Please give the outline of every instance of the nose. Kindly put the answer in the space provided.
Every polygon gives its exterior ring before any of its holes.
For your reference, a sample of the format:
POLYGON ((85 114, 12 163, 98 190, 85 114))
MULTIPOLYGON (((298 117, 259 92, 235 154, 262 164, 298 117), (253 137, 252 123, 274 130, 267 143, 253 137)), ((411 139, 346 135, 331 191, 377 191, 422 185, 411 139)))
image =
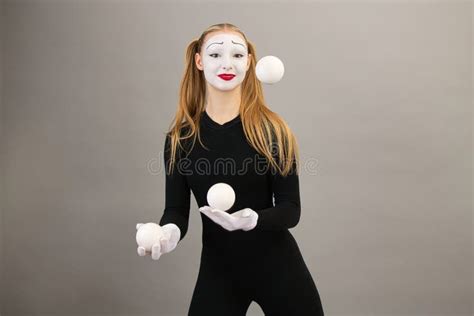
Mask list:
POLYGON ((232 68, 232 66, 231 59, 229 57, 225 57, 222 65, 223 69, 228 70, 232 68))

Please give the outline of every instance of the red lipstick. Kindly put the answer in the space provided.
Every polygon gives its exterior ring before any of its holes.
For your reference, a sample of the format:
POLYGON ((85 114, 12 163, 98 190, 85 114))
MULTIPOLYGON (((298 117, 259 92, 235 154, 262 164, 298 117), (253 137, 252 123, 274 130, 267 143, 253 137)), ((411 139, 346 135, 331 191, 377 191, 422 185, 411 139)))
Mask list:
POLYGON ((236 76, 233 74, 219 74, 221 75, 217 75, 222 79, 228 81, 233 79, 236 76))

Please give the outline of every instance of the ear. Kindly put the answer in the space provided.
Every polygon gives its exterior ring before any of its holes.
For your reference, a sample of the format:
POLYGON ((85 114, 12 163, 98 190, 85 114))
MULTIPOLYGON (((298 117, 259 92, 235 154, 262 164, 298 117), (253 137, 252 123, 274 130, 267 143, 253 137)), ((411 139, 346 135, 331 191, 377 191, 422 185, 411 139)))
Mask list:
POLYGON ((198 52, 197 54, 196 52, 195 57, 195 63, 197 68, 202 71, 203 70, 201 57, 198 52))

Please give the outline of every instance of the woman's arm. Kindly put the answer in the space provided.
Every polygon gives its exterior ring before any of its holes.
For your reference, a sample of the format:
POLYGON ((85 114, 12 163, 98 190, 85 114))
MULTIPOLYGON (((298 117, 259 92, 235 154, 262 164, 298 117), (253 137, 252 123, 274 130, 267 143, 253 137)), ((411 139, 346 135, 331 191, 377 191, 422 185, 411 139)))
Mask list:
POLYGON ((190 209, 190 190, 185 175, 180 172, 179 163, 179 153, 177 153, 175 164, 172 172, 170 175, 168 164, 170 157, 171 151, 169 134, 168 133, 165 140, 164 151, 165 177, 165 207, 163 215, 159 223, 160 226, 171 223, 177 225, 180 231, 180 237, 179 241, 181 241, 187 232, 188 228, 190 209))
POLYGON ((285 178, 279 173, 274 170, 270 175, 272 179, 271 184, 274 197, 274 206, 257 211, 259 216, 256 229, 267 230, 277 230, 288 229, 296 226, 299 221, 301 212, 299 185, 299 177, 296 171, 296 161, 293 160, 292 170, 285 178))

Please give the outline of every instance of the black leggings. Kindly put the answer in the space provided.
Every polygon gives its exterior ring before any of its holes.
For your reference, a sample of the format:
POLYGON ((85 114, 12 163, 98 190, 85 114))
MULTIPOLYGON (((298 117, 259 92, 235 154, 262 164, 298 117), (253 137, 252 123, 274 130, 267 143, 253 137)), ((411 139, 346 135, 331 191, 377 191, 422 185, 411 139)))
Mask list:
POLYGON ((189 310, 188 316, 245 316, 249 306, 253 300, 261 307, 266 316, 275 316, 279 315, 292 316, 324 316, 319 294, 313 279, 304 261, 296 242, 291 234, 287 233, 278 242, 269 244, 250 256, 231 257, 204 247, 201 256, 201 263, 189 310))

